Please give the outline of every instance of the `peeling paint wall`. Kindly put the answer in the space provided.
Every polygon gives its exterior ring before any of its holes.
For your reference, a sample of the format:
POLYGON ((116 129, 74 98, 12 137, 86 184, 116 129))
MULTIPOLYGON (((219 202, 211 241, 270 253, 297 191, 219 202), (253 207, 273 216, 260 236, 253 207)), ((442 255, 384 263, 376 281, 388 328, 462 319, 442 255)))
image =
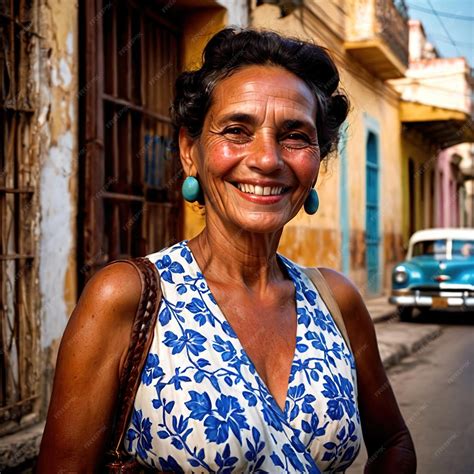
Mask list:
MULTIPOLYGON (((51 387, 59 342, 76 299, 76 257, 77 159, 77 101, 78 60, 77 30, 78 20, 76 3, 71 0, 40 0, 30 3, 35 21, 34 30, 38 35, 38 51, 29 51, 33 74, 31 86, 34 90, 36 112, 32 133, 29 149, 19 151, 30 155, 35 164, 26 172, 39 176, 38 185, 35 189, 34 200, 35 219, 39 222, 34 236, 39 253, 38 268, 39 303, 33 316, 40 322, 39 341, 33 332, 22 335, 34 339, 40 348, 38 352, 28 350, 28 356, 35 359, 28 371, 39 369, 40 386, 35 388, 36 398, 32 398, 33 410, 22 417, 14 428, 19 431, 4 438, 0 451, 0 469, 21 465, 25 468, 13 472, 30 472, 29 464, 37 453, 51 387), (37 209, 36 198, 39 204, 37 209)), ((1 429, 6 433, 10 430, 10 425, 4 424, 1 429)), ((28 296, 36 302, 37 292, 28 296)))
POLYGON ((40 272, 40 286, 42 297, 42 347, 47 347, 62 334, 68 313, 64 294, 65 278, 68 262, 68 257, 73 245, 73 236, 71 230, 71 219, 74 213, 71 197, 69 193, 69 182, 72 176, 72 153, 75 140, 71 132, 67 131, 56 139, 57 145, 51 147, 48 156, 41 169, 40 194, 41 215, 40 272))
POLYGON ((41 3, 40 12, 40 30, 43 37, 41 44, 42 56, 40 67, 41 88, 40 93, 41 110, 40 133, 41 146, 40 159, 40 267, 39 280, 41 299, 41 346, 44 352, 45 371, 50 372, 55 363, 57 347, 76 299, 75 260, 76 249, 77 167, 77 85, 78 81, 77 32, 77 4, 73 1, 47 0, 41 3))

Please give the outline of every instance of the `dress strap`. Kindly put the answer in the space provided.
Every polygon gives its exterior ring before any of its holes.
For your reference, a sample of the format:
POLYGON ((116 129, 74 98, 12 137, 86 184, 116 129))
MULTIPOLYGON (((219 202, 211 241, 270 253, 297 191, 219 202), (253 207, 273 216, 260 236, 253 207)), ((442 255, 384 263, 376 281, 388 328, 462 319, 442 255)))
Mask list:
POLYGON ((315 267, 307 268, 309 267, 301 267, 301 269, 312 282, 329 310, 346 343, 348 349, 352 352, 351 346, 346 327, 338 304, 330 287, 319 269, 315 267))

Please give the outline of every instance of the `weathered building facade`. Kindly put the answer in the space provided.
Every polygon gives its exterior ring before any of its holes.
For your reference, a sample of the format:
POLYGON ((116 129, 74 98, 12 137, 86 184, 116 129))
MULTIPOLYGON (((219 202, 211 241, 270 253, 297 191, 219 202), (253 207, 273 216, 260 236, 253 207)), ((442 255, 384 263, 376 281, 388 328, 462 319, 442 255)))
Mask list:
POLYGON ((9 0, 0 3, 0 260, 1 267, 0 300, 0 470, 28 463, 37 452, 50 391, 59 341, 85 280, 107 261, 124 256, 144 254, 183 238, 185 223, 182 216, 178 187, 180 179, 177 163, 172 159, 169 146, 171 133, 168 109, 175 77, 179 70, 198 61, 200 51, 210 35, 229 23, 244 26, 248 20, 247 2, 233 0, 194 2, 176 0, 149 2, 121 0, 89 0, 82 2, 51 0, 34 0, 27 2, 9 0))
POLYGON ((466 199, 465 179, 471 179, 471 147, 467 142, 474 142, 474 129, 472 119, 472 87, 471 70, 465 58, 440 58, 436 50, 427 40, 422 24, 416 20, 410 20, 410 63, 404 78, 390 81, 401 95, 400 106, 400 119, 403 125, 402 132, 403 237, 405 243, 415 230, 432 227, 455 227, 467 224, 467 217, 463 217, 466 199), (464 160, 465 172, 459 166, 464 160))

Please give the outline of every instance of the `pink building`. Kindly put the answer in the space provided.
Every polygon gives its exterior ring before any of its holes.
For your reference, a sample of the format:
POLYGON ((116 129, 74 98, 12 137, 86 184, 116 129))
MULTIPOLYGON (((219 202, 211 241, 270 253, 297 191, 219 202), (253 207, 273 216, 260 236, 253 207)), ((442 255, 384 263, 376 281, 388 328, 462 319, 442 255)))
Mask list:
POLYGON ((458 146, 454 146, 441 151, 438 157, 438 163, 435 189, 439 189, 437 197, 438 201, 436 217, 435 223, 437 227, 460 227, 464 225, 472 225, 463 218, 463 211, 466 204, 466 199, 465 182, 469 177, 464 175, 460 166, 463 159, 463 155, 470 154, 470 150, 463 149, 458 146))

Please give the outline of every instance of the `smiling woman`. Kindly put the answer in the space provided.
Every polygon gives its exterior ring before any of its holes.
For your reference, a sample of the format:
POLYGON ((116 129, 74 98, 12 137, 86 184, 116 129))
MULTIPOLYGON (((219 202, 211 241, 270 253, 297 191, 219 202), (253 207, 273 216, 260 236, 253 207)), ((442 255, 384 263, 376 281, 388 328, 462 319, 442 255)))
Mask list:
MULTIPOLYGON (((202 67, 179 76, 172 111, 176 145, 186 177, 182 196, 189 201, 200 201, 206 208, 206 227, 198 236, 147 256, 147 262, 158 273, 162 296, 150 345, 146 350, 138 386, 127 387, 131 410, 120 451, 155 472, 343 472, 357 456, 363 436, 369 455, 366 472, 415 473, 416 461, 412 441, 399 410, 379 357, 372 321, 356 288, 340 274, 328 269, 304 269, 276 252, 283 228, 303 206, 310 215, 317 210, 317 195, 314 190, 321 162, 337 142, 339 127, 348 113, 348 100, 336 90, 340 81, 337 70, 327 51, 315 45, 264 31, 225 29, 214 36, 205 48, 202 67)), ((39 472, 55 472, 62 469, 78 472, 99 471, 113 422, 121 374, 128 349, 136 308, 154 305, 140 294, 140 277, 128 263, 115 263, 100 271, 88 284, 74 312, 62 341, 52 398, 39 461, 39 472), (67 403, 71 424, 65 428, 54 416, 67 403)))
POLYGON ((218 225, 226 225, 226 233, 244 230, 267 233, 281 230, 284 225, 296 215, 314 184, 319 170, 320 152, 315 122, 316 110, 316 100, 309 87, 298 77, 280 67, 254 65, 235 72, 218 83, 213 92, 213 99, 201 129, 199 140, 192 138, 183 127, 179 138, 180 153, 186 175, 197 176, 203 188, 208 219, 218 225))

